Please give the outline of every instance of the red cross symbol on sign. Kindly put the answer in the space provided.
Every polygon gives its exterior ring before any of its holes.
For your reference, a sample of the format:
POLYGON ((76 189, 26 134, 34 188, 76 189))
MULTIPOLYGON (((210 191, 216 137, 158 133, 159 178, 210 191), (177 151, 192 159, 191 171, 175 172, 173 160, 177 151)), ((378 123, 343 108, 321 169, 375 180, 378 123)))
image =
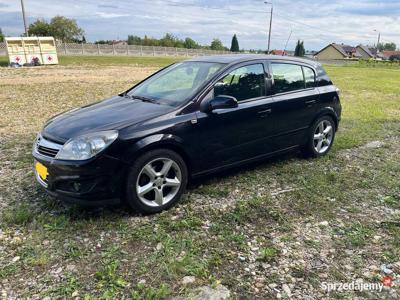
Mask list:
POLYGON ((49 55, 47 58, 48 61, 52 61, 53 57, 52 59, 52 56, 49 55))
POLYGON ((18 55, 15 59, 18 63, 21 59, 18 55))

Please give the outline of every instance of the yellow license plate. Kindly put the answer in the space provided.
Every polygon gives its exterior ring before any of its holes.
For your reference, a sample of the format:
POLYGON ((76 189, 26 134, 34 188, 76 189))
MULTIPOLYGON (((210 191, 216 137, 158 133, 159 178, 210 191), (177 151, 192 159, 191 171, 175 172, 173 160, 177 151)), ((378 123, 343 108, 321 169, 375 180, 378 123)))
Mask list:
POLYGON ((40 177, 42 180, 46 180, 47 176, 48 176, 48 172, 46 167, 42 164, 40 162, 36 162, 35 167, 37 173, 40 177))

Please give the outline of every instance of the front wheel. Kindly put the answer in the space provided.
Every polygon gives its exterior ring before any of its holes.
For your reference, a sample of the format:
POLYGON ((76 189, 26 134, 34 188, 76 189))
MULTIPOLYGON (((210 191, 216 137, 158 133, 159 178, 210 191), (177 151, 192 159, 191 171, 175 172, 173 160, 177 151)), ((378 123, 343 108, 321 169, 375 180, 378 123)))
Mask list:
POLYGON ((133 209, 143 213, 155 213, 160 212, 171 207, 179 201, 186 187, 188 179, 188 174, 186 165, 182 157, 175 152, 167 149, 159 149, 149 151, 138 158, 131 168, 128 175, 126 186, 126 196, 127 204, 133 209))
POLYGON ((319 157, 327 154, 330 150, 333 144, 335 138, 336 128, 335 123, 330 116, 322 116, 315 121, 311 127, 308 136, 308 143, 304 146, 303 151, 307 156, 315 157, 319 157))

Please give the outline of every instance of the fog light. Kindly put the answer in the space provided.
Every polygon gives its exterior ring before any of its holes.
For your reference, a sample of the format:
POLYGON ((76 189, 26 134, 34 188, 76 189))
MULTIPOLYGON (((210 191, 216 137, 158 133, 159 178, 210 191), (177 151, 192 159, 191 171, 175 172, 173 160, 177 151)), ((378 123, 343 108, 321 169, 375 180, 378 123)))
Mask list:
POLYGON ((78 182, 74 182, 73 185, 74 190, 77 192, 79 192, 81 189, 81 184, 78 182))

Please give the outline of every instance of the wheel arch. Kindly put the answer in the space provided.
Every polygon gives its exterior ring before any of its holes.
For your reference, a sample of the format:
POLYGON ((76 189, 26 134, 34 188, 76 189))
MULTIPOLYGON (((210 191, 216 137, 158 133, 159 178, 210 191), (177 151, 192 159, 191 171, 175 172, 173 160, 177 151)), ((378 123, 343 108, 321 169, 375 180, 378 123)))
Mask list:
POLYGON ((336 132, 338 130, 339 120, 339 119, 334 109, 330 107, 325 107, 318 112, 310 125, 311 126, 320 118, 324 116, 330 116, 333 120, 335 123, 335 128, 336 132))
POLYGON ((158 135, 149 136, 140 140, 133 144, 125 155, 125 161, 131 165, 135 160, 139 156, 148 151, 158 149, 167 149, 175 152, 180 155, 186 164, 187 169, 189 177, 191 176, 192 172, 192 163, 190 157, 186 151, 184 150, 183 141, 181 138, 170 134, 156 134, 158 135))

